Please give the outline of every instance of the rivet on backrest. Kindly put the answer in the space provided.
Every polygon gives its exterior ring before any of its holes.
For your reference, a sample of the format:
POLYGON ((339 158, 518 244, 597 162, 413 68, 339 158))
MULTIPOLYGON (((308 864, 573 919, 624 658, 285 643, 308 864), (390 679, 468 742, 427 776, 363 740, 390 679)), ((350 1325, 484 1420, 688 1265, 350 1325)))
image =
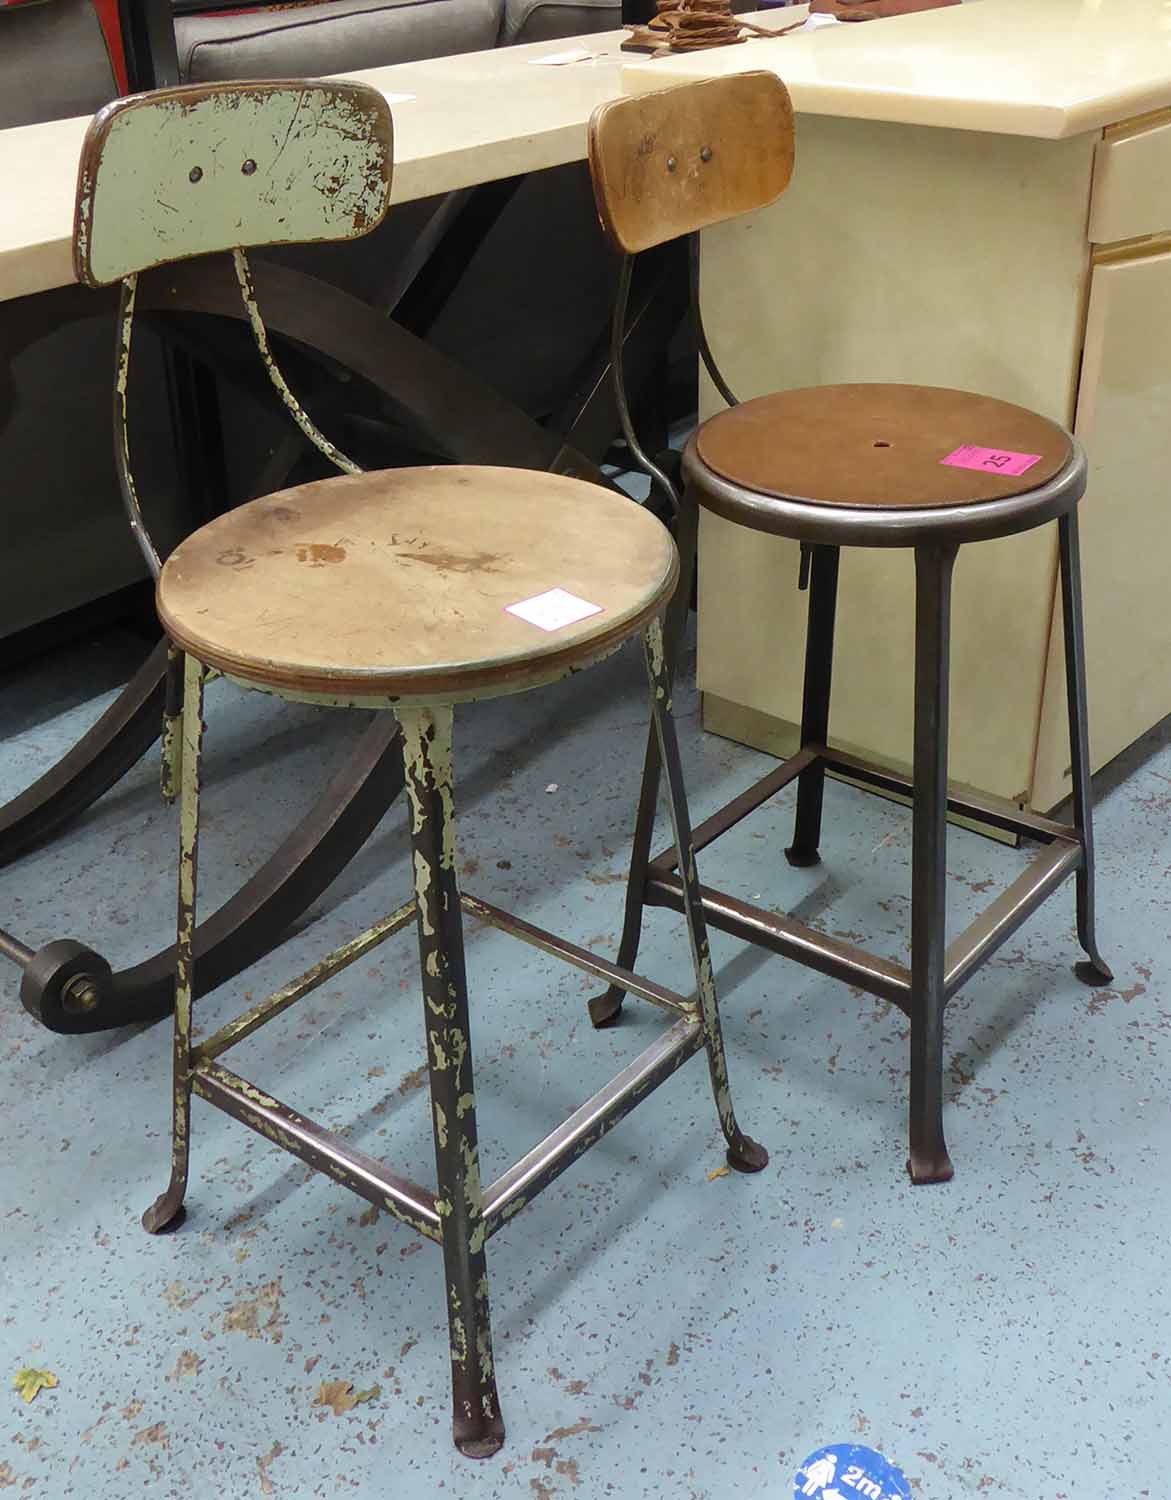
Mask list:
POLYGON ((713 153, 711 147, 704 145, 700 150, 700 158, 705 163, 709 162, 712 158, 713 153))
POLYGON ((667 170, 670 172, 674 172, 677 167, 677 159, 673 156, 669 156, 666 162, 667 170))
POLYGON ((189 181, 194 184, 199 182, 202 178, 203 174, 202 168, 198 166, 193 166, 189 173, 189 181))
POLYGON ((242 165, 241 170, 244 175, 252 175, 256 169, 256 162, 250 158, 244 161, 242 165))

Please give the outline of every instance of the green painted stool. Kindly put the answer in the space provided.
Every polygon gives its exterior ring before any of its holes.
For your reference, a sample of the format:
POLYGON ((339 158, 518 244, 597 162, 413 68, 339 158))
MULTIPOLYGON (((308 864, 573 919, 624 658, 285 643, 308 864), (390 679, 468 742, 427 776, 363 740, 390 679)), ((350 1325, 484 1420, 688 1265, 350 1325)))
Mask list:
POLYGON ((124 403, 135 278, 145 268, 197 253, 231 249, 257 341, 275 384, 303 430, 348 474, 259 498, 213 521, 181 543, 157 569, 159 616, 184 664, 182 707, 171 726, 170 751, 182 793, 173 1068, 173 1142, 170 1184, 143 1219, 157 1233, 181 1222, 188 1173, 191 1097, 194 1092, 442 1247, 447 1296, 456 1444, 470 1457, 488 1456, 503 1442, 490 1330, 485 1242, 687 1059, 705 1050, 729 1163, 746 1172, 763 1168, 768 1155, 740 1131, 733 1112, 669 695, 661 617, 675 592, 680 562, 671 536, 651 514, 616 492, 573 479, 522 470, 451 466, 362 474, 321 436, 294 399, 271 356, 240 244, 352 238, 377 224, 390 196, 391 120, 381 95, 355 84, 274 83, 179 89, 123 101, 97 116, 83 152, 76 244, 79 277, 95 285, 123 279, 126 287, 116 406, 127 504, 140 535, 144 534, 126 452, 124 403), (192 1010, 204 685, 209 669, 288 700, 393 711, 402 725, 415 882, 413 899, 211 1036, 193 1039, 192 1010), (594 664, 640 633, 644 642, 654 743, 664 765, 697 989, 694 1000, 665 988, 457 889, 451 729, 455 703, 537 688, 594 664), (223 1053, 412 920, 418 932, 437 1180, 434 1191, 407 1180, 223 1066, 223 1053), (491 1185, 481 1184, 461 915, 464 911, 664 1010, 671 1020, 659 1038, 491 1185))

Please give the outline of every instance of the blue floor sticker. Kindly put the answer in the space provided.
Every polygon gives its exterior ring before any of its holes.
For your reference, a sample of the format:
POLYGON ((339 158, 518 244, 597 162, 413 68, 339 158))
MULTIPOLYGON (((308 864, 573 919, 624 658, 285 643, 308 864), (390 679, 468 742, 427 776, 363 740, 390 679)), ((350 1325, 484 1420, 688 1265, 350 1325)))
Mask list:
POLYGON ((820 1448, 807 1458, 794 1479, 795 1500, 911 1500, 910 1486, 901 1471, 878 1452, 868 1447, 850 1444, 835 1444, 820 1448))

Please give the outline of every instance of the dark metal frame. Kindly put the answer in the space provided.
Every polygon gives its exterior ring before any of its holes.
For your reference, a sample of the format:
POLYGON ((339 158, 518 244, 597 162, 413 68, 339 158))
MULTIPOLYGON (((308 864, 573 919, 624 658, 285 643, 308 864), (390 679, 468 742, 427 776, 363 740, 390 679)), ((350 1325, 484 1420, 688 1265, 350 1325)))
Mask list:
POLYGON ((182 1223, 189 1166, 191 1099, 193 1092, 443 1248, 452 1367, 453 1439, 466 1457, 488 1457, 505 1440, 492 1357, 486 1242, 695 1053, 705 1050, 729 1165, 749 1173, 767 1165, 766 1150, 742 1132, 733 1113, 711 961, 670 698, 670 681, 660 624, 656 619, 643 634, 653 738, 665 769, 677 867, 684 872, 678 891, 691 946, 697 993, 691 1000, 460 890, 455 872, 451 704, 394 707, 403 735, 416 897, 196 1044, 192 1037, 192 1005, 198 961, 195 945, 205 666, 188 655, 181 723, 181 822, 173 1051, 171 1175, 168 1186, 143 1216, 144 1227, 155 1234, 182 1223), (221 1055, 410 922, 416 919, 438 1187, 432 1190, 404 1178, 222 1065, 221 1055), (667 1011, 671 1026, 545 1138, 485 1188, 480 1179, 470 1021, 462 932, 464 912, 667 1011))
MULTIPOLYGON (((710 926, 854 985, 898 1006, 911 1021, 908 1172, 915 1183, 947 1181, 954 1175, 943 1129, 943 1021, 946 1004, 970 977, 1072 873, 1076 878, 1078 940, 1088 957, 1074 966, 1079 979, 1090 985, 1109 984, 1113 977, 1097 946, 1094 919, 1094 861, 1077 511, 1086 483, 1086 457, 1075 441, 1066 467, 1045 485, 1008 499, 972 505, 899 510, 825 505, 758 494, 719 477, 702 463, 693 437, 683 458, 684 490, 677 503, 682 570, 668 635, 669 668, 673 671, 695 567, 699 508, 706 508, 736 523, 801 541, 803 586, 810 584, 800 750, 697 827, 693 846, 700 851, 793 781, 798 783, 794 836, 785 856, 796 867, 818 864, 824 781, 827 771, 912 801, 911 968, 879 957, 798 921, 705 887, 702 908, 710 926), (1063 824, 972 793, 950 795, 947 780, 951 576, 959 545, 1023 531, 1057 518, 1073 793, 1072 823, 1063 824), (839 549, 843 545, 914 547, 916 569, 914 774, 908 778, 828 746, 839 549), (1044 850, 958 938, 946 944, 946 843, 949 812, 1034 840, 1044 850)), ((652 742, 644 767, 618 963, 629 968, 637 956, 644 907, 653 904, 681 910, 682 880, 671 852, 650 856, 660 763, 652 742)), ((691 236, 692 304, 701 354, 724 399, 736 404, 712 357, 699 314, 699 236, 691 236)), ((594 1026, 614 1024, 622 1007, 623 987, 613 984, 588 1004, 594 1026)), ((627 433, 632 450, 660 485, 666 480, 627 433)), ((620 287, 614 328, 625 315, 620 287)), ((619 389, 619 407, 629 425, 629 410, 619 389)))

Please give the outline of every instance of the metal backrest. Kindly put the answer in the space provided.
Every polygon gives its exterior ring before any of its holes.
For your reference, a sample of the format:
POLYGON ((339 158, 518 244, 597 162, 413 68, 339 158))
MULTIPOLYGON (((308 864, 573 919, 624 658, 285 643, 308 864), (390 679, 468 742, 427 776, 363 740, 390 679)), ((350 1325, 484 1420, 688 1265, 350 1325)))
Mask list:
POLYGON ((127 398, 138 273, 173 261, 220 251, 231 251, 245 312, 270 381, 302 432, 337 468, 352 474, 361 470, 317 428, 288 385, 271 350, 245 251, 253 247, 355 239, 373 230, 387 213, 393 162, 393 131, 389 107, 380 92, 362 84, 280 80, 237 82, 165 89, 124 99, 104 108, 90 124, 82 149, 74 218, 74 266, 79 281, 95 287, 123 281, 115 355, 115 460, 131 531, 153 575, 158 577, 162 560, 144 519, 130 463, 127 398))
POLYGON ((74 263, 78 280, 95 287, 180 259, 237 248, 358 238, 378 226, 388 207, 393 153, 392 121, 387 103, 379 92, 363 84, 304 81, 250 81, 172 88, 119 100, 96 114, 85 139, 80 162, 74 226, 74 263))
POLYGON ((794 157, 793 117, 788 91, 774 73, 758 71, 698 82, 602 104, 592 115, 589 128, 589 160, 596 202, 604 230, 620 251, 631 255, 763 206, 775 200, 790 182, 794 157))

